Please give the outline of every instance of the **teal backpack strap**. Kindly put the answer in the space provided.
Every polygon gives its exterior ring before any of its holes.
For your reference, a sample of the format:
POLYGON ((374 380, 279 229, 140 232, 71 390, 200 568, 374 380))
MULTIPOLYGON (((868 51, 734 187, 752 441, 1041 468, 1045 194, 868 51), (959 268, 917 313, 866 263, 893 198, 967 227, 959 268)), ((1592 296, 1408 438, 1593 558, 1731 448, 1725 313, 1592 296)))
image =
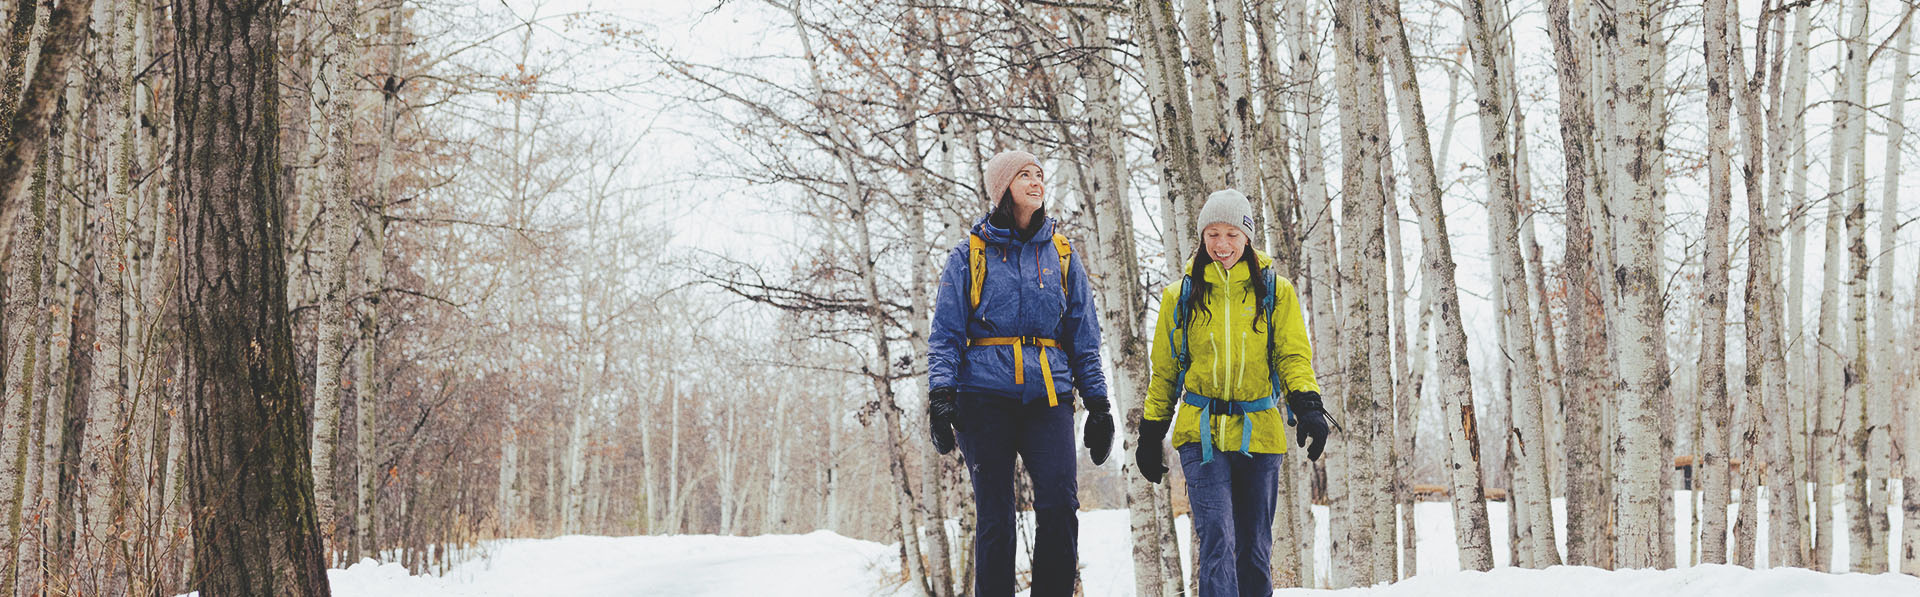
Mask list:
MULTIPOLYGON (((1270 266, 1264 270, 1260 280, 1266 291, 1259 307, 1268 315, 1267 346, 1268 364, 1272 397, 1278 403, 1285 404, 1279 370, 1274 360, 1277 331, 1277 276, 1270 266)), ((1286 423, 1290 426, 1298 424, 1289 406, 1286 410, 1286 423)))
POLYGON ((1177 366, 1177 370, 1169 396, 1175 402, 1180 401, 1185 392, 1184 379, 1192 361, 1189 345, 1189 330, 1190 324, 1187 320, 1191 314, 1188 306, 1191 289, 1191 276, 1182 276, 1181 289, 1175 304, 1175 330, 1179 335, 1178 343, 1173 343, 1173 355, 1177 366))

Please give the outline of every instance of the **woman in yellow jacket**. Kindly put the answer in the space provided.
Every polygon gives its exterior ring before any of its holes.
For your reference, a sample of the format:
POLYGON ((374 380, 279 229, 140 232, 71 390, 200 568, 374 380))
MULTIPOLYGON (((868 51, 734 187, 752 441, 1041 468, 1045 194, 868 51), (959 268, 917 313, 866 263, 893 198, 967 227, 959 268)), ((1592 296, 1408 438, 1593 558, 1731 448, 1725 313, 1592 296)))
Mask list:
POLYGON ((1210 194, 1198 217, 1202 242, 1180 283, 1164 290, 1151 352, 1152 371, 1136 455, 1138 469, 1148 481, 1157 483, 1166 470, 1161 443, 1170 426, 1186 480, 1194 535, 1199 554, 1195 564, 1200 597, 1270 596, 1271 523, 1276 499, 1279 464, 1288 447, 1283 419, 1297 419, 1300 445, 1308 447, 1308 458, 1317 460, 1330 433, 1311 361, 1312 351, 1298 300, 1289 281, 1274 274, 1272 259, 1252 248, 1253 211, 1245 195, 1231 188, 1210 194), (1278 402, 1283 395, 1290 415, 1282 415, 1278 402))

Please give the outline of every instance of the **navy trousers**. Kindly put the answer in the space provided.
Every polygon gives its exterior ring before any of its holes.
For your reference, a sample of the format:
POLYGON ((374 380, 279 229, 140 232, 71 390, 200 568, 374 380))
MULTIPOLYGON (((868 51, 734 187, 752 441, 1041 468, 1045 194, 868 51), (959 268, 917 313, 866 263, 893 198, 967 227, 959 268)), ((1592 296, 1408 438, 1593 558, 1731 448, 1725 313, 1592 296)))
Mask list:
POLYGON ((1078 505, 1072 405, 1065 395, 1059 406, 1049 407, 1044 400, 1025 404, 1016 399, 964 392, 958 395, 959 422, 957 439, 969 471, 976 504, 977 520, 974 550, 976 597, 1011 597, 1015 591, 1014 568, 1016 525, 1014 482, 1015 456, 1025 464, 1032 486, 1036 525, 1031 567, 1031 597, 1067 596, 1072 594, 1077 572, 1078 505))
POLYGON ((1283 455, 1256 453, 1244 455, 1236 451, 1216 451, 1211 463, 1203 464, 1199 444, 1189 443, 1178 449, 1187 484, 1194 540, 1198 542, 1198 559, 1195 563, 1199 597, 1266 597, 1272 594, 1270 571, 1271 530, 1278 485, 1278 471, 1283 455))

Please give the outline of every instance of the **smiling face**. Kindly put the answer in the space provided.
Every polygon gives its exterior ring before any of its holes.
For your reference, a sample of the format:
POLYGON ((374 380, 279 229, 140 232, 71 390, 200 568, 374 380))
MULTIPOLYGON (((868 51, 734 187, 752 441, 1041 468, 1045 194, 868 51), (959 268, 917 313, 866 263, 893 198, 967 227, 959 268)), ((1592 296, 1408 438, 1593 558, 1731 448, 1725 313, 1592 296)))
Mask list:
POLYGON ((1017 171, 1009 185, 1008 189, 1018 213, 1027 214, 1039 209, 1044 205, 1044 173, 1038 165, 1028 164, 1017 171))
POLYGON ((1239 228, 1222 222, 1214 222, 1202 229, 1202 238, 1207 254, 1225 269, 1231 269, 1241 258, 1248 242, 1246 237, 1239 228))

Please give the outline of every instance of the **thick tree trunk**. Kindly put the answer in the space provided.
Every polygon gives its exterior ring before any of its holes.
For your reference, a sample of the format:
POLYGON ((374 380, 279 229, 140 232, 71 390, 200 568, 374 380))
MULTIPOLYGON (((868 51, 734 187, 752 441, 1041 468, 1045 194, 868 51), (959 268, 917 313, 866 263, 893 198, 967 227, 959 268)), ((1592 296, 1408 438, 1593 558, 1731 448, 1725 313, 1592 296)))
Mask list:
POLYGON ((175 25, 179 48, 174 54, 177 178, 174 201, 181 211, 179 238, 182 246, 181 317, 187 371, 189 438, 189 484, 193 507, 197 588, 204 597, 235 595, 325 595, 329 593, 320 534, 315 517, 307 439, 286 305, 281 227, 284 221, 277 180, 275 3, 194 1, 179 5, 175 25))
MULTIPOLYGON (((1089 151, 1089 173, 1085 185, 1094 220, 1095 237, 1088 262, 1095 294, 1100 302, 1104 344, 1110 351, 1109 397, 1123 423, 1122 439, 1136 439, 1144 407, 1145 386, 1140 376, 1149 369, 1139 316, 1146 311, 1133 232, 1132 209, 1128 201, 1118 82, 1105 48, 1110 33, 1105 15, 1084 10, 1079 15, 1081 44, 1101 49, 1081 64, 1079 73, 1088 96, 1087 109, 1092 142, 1089 151)), ((1153 499, 1153 487, 1137 474, 1128 446, 1116 441, 1111 457, 1122 461, 1119 470, 1126 487, 1136 595, 1161 595, 1163 579, 1160 574, 1163 546, 1158 539, 1160 504, 1153 499)))
MULTIPOLYGON (((4 504, 4 532, 0 537, 7 550, 0 553, 0 594, 14 595, 20 575, 19 555, 30 549, 38 552, 44 547, 29 543, 23 535, 22 516, 31 495, 27 491, 28 484, 40 482, 29 457, 34 443, 28 431, 36 428, 34 416, 40 396, 52 394, 36 384, 42 379, 34 373, 44 356, 42 347, 51 345, 47 334, 51 317, 45 305, 52 290, 43 272, 47 249, 44 236, 47 212, 45 204, 46 160, 43 153, 29 197, 31 212, 22 213, 31 217, 16 223, 26 226, 15 237, 23 242, 14 251, 6 280, 13 305, 5 309, 8 346, 5 399, 0 402, 0 412, 9 431, 0 446, 0 460, 6 464, 0 470, 0 504, 4 504)), ((19 12, 32 13, 31 9, 23 7, 19 12)))
POLYGON ((1350 439, 1356 457, 1342 460, 1348 492, 1343 502, 1333 502, 1347 513, 1344 522, 1336 517, 1334 531, 1346 541, 1336 544, 1334 586, 1367 585, 1392 578, 1394 570, 1392 516, 1385 517, 1388 529, 1379 529, 1379 500, 1392 500, 1383 460, 1392 445, 1390 404, 1392 388, 1385 280, 1384 195, 1379 168, 1385 148, 1386 127, 1380 99, 1380 59, 1370 4, 1354 2, 1338 8, 1334 30, 1343 52, 1336 68, 1343 158, 1343 252, 1350 257, 1342 271, 1346 345, 1342 353, 1346 396, 1343 413, 1353 424, 1357 438, 1350 439))

